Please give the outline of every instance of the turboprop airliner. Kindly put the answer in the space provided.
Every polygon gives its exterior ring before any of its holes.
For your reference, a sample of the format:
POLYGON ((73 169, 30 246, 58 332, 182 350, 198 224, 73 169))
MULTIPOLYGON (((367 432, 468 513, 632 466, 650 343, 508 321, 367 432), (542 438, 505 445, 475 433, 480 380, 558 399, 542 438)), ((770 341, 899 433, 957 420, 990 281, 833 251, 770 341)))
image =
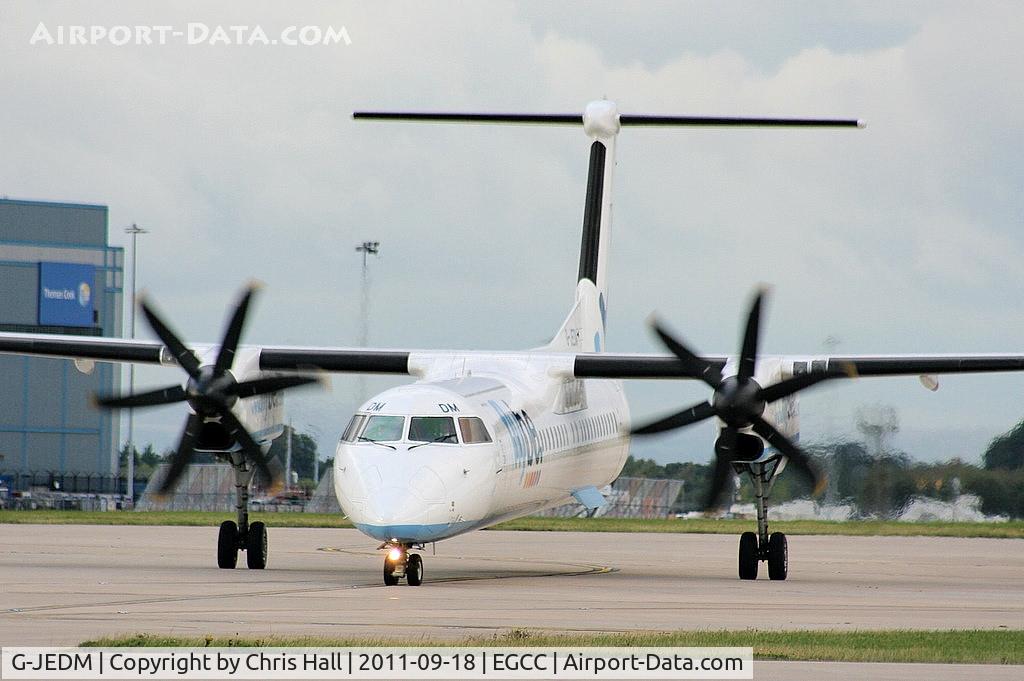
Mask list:
POLYGON ((283 391, 317 381, 316 372, 408 374, 415 381, 372 397, 356 411, 339 441, 334 462, 335 493, 346 516, 384 551, 383 583, 419 586, 425 578, 421 549, 427 544, 573 501, 593 513, 606 503, 599 490, 620 475, 631 439, 715 418, 720 430, 714 445, 714 475, 706 507, 716 508, 738 473, 750 477, 757 502, 757 530, 741 534, 737 569, 740 579, 756 579, 760 562, 766 562, 770 580, 788 577, 788 549, 784 534, 768 531, 768 495, 787 464, 820 488, 824 477, 796 443, 799 433, 797 392, 822 381, 862 376, 919 375, 928 387, 935 387, 934 373, 1024 371, 1023 355, 813 356, 758 356, 763 292, 754 294, 736 355, 701 356, 658 320, 652 326, 669 354, 616 354, 607 350, 612 179, 616 138, 623 126, 758 126, 830 128, 862 128, 857 120, 621 115, 614 103, 604 100, 590 103, 582 114, 525 114, 361 112, 355 119, 580 125, 589 141, 589 164, 578 275, 574 298, 564 322, 546 346, 530 350, 501 352, 239 345, 255 286, 247 289, 236 304, 220 344, 185 344, 146 299, 140 306, 158 341, 0 332, 0 352, 71 358, 79 370, 90 371, 96 361, 177 365, 188 374, 187 382, 134 395, 98 397, 99 405, 113 410, 185 402, 187 422, 160 488, 171 492, 196 451, 212 453, 235 469, 237 518, 221 523, 217 551, 218 566, 233 569, 242 550, 249 568, 262 570, 267 564, 267 532, 263 522, 248 522, 250 486, 256 470, 273 477, 266 456, 272 441, 284 431, 283 391), (622 381, 634 379, 698 380, 709 387, 710 398, 643 425, 632 423, 622 381))

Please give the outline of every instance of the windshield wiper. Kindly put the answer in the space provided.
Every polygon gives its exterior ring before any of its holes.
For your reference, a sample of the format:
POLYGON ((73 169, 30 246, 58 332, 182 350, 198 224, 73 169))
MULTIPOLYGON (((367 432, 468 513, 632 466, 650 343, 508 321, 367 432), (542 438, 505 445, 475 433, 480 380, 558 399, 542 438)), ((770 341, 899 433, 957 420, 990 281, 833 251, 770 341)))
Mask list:
POLYGON ((368 442, 384 447, 388 448, 392 450, 396 450, 396 447, 377 440, 372 439, 361 435, 358 439, 359 441, 368 442))
POLYGON ((457 436, 453 433, 437 436, 434 440, 420 442, 409 447, 407 451, 411 451, 411 450, 424 445, 428 444, 439 443, 449 439, 453 439, 454 443, 457 443, 457 436))

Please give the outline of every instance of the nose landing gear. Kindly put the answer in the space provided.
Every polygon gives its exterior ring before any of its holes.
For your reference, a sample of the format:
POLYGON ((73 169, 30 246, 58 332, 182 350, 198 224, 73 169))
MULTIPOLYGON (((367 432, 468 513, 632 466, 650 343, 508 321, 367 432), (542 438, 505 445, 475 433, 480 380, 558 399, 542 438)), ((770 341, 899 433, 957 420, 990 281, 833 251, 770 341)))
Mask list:
POLYGON ((409 544, 395 543, 386 543, 379 548, 388 549, 384 561, 383 577, 385 586, 395 586, 404 576, 409 586, 418 586, 422 584, 423 574, 423 563, 421 555, 409 553, 413 546, 409 544))

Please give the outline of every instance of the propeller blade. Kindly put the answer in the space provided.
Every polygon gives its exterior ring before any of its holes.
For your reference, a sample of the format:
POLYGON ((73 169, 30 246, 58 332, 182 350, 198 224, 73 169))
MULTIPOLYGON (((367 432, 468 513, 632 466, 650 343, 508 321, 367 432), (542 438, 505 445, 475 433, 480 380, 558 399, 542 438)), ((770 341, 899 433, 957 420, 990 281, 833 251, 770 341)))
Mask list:
POLYGON ((631 430, 631 435, 646 435, 661 432, 678 428, 707 419, 715 415, 715 411, 711 404, 705 401, 687 408, 680 412, 631 430))
POLYGON ((813 374, 802 374, 782 381, 767 387, 760 390, 759 394, 761 399, 768 403, 774 402, 820 382, 834 378, 839 378, 844 376, 836 376, 819 373, 813 374))
POLYGON ((224 336, 214 367, 214 376, 221 376, 232 366, 234 358, 241 336, 250 302, 258 287, 254 282, 247 289, 237 304, 224 336))
POLYGON ((753 420, 752 427, 754 431, 789 459, 789 463, 806 476, 813 486, 813 494, 818 495, 823 491, 827 483, 827 478, 818 471, 817 467, 807 455, 786 437, 762 418, 753 420))
POLYGON ((193 457, 195 441, 202 423, 202 418, 196 414, 190 413, 181 437, 178 448, 172 458, 170 467, 160 489, 160 494, 165 495, 172 491, 193 457))
POLYGON ((229 433, 241 446, 246 455, 254 461, 262 474, 273 484, 275 478, 266 461, 260 446, 234 414, 229 410, 223 410, 221 414, 221 422, 227 429, 229 433))
POLYGON ((720 371, 688 349, 685 345, 671 334, 658 320, 654 319, 651 326, 663 343, 683 364, 686 371, 693 378, 702 380, 714 390, 721 384, 722 378, 720 371))
POLYGON ((106 409, 113 409, 134 408, 163 405, 183 401, 187 398, 185 390, 180 384, 142 393, 120 396, 96 396, 96 405, 106 409))
POLYGON ((200 362, 196 356, 160 318, 144 298, 140 306, 149 324, 160 340, 165 344, 177 361, 193 379, 199 380, 200 374, 200 362))
POLYGON ((223 392, 228 395, 233 395, 243 398, 252 397, 258 395, 275 392, 286 389, 320 382, 319 378, 315 377, 292 375, 274 376, 246 381, 228 386, 223 392))
POLYGON ((731 454, 735 451, 736 431, 730 427, 722 431, 719 438, 712 479, 704 505, 705 510, 713 510, 720 507, 732 479, 731 454))
POLYGON ((759 341, 759 332, 762 301, 765 294, 763 289, 758 291, 752 303, 746 327, 743 338, 737 376, 741 383, 752 377, 755 372, 759 341))

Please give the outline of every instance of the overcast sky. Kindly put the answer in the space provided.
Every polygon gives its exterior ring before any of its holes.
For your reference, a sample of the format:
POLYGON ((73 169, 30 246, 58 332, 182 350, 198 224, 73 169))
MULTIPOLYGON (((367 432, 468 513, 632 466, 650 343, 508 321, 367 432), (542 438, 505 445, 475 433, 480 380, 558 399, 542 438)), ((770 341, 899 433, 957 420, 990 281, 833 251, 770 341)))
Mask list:
MULTIPOLYGON (((244 340, 278 344, 353 345, 359 334, 360 260, 353 247, 365 238, 382 241, 381 258, 372 261, 370 344, 380 347, 518 349, 540 345, 557 329, 571 302, 578 258, 588 145, 580 129, 354 123, 349 114, 358 108, 574 112, 605 95, 630 113, 864 118, 867 130, 626 129, 619 135, 610 275, 609 350, 657 351, 644 319, 656 310, 704 353, 734 352, 749 294, 762 281, 774 286, 763 342, 766 353, 820 353, 827 336, 839 338, 838 353, 1024 352, 1024 173, 1020 159, 1024 146, 1024 7, 1015 2, 743 2, 633 3, 619 2, 312 3, 0 2, 0 196, 108 204, 112 244, 126 244, 123 226, 135 222, 152 232, 139 240, 139 281, 190 341, 216 341, 236 291, 253 276, 267 283, 244 340), (31 45, 41 21, 55 38, 59 26, 250 26, 276 39, 288 26, 344 27, 351 42, 324 46, 169 44, 31 45)), ((854 429, 857 406, 882 403, 897 408, 902 428, 892 443, 920 459, 979 458, 988 440, 1024 417, 1024 375, 945 378, 935 394, 912 379, 867 379, 808 392, 801 400, 804 442, 854 429)), ((286 401, 297 428, 315 433, 329 454, 355 403, 353 379, 337 378, 330 393, 304 393, 286 401)), ((693 384, 638 382, 627 387, 636 418, 662 414, 707 395, 693 384)), ((668 461, 709 459, 714 428, 708 423, 662 439, 635 443, 634 452, 668 461)), ((185 416, 180 406, 137 415, 137 441, 173 446, 185 416)), ((142 386, 179 380, 172 368, 139 371, 142 386)), ((371 378, 372 391, 396 381, 371 378)))

